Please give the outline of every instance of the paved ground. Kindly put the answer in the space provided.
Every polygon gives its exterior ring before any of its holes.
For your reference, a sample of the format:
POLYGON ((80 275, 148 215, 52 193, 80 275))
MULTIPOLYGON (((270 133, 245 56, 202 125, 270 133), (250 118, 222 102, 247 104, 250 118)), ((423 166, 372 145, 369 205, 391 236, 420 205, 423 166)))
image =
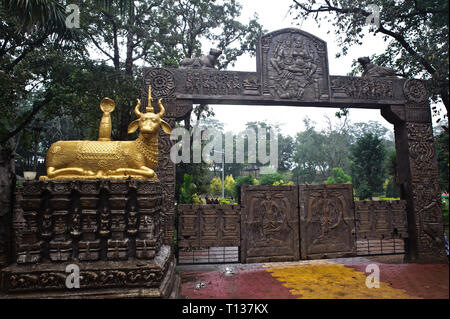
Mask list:
POLYGON ((182 285, 182 298, 225 299, 291 299, 295 298, 318 299, 398 299, 420 298, 433 299, 438 298, 449 299, 449 264, 401 264, 397 257, 383 258, 374 258, 368 259, 359 257, 353 258, 293 262, 285 263, 239 264, 189 265, 178 266, 181 275, 182 285), (380 271, 380 283, 379 288, 367 288, 366 283, 367 278, 366 267, 370 264, 376 264, 380 271))

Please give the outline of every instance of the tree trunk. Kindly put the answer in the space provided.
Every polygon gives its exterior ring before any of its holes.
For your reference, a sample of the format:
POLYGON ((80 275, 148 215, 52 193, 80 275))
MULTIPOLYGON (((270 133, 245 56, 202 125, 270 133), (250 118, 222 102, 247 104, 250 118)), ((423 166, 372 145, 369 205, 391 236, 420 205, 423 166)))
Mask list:
POLYGON ((13 192, 15 184, 15 171, 14 158, 10 150, 0 145, 0 268, 7 266, 10 247, 11 229, 12 228, 11 221, 13 201, 13 192))

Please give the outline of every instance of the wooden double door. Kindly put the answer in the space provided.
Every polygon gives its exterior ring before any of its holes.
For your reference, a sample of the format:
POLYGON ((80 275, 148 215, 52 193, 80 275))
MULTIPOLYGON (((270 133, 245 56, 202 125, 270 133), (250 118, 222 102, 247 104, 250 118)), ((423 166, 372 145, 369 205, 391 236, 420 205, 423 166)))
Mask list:
POLYGON ((267 186, 244 186, 241 191, 241 262, 260 262, 293 261, 301 259, 331 258, 352 256, 356 255, 354 206, 352 192, 352 184, 340 184, 338 185, 267 186))

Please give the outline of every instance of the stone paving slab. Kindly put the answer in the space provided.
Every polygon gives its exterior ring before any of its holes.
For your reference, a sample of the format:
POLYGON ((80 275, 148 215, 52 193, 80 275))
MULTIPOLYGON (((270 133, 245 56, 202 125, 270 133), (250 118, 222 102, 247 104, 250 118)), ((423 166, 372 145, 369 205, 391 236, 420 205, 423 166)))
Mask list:
MULTIPOLYGON (((383 257, 374 260, 364 257, 312 260, 290 262, 258 263, 250 264, 228 264, 186 265, 178 266, 182 282, 181 298, 198 299, 291 299, 295 298, 308 299, 414 299, 422 298, 429 299, 449 299, 449 264, 402 264, 382 263, 383 257), (376 264, 380 270, 380 288, 373 288, 369 289, 366 285, 366 267, 370 264, 376 264)), ((393 258, 385 260, 392 262, 393 258)))

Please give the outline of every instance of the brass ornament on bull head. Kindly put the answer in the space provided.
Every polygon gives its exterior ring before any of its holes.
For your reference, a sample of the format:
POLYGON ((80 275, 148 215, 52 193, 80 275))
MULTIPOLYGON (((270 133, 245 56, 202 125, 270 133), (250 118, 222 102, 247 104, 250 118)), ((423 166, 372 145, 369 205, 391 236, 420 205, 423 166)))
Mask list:
POLYGON ((98 141, 59 141, 52 144, 48 150, 46 160, 47 176, 42 176, 40 180, 77 179, 121 179, 132 178, 158 180, 155 171, 158 160, 158 134, 161 127, 165 133, 171 134, 171 126, 162 119, 165 113, 165 109, 162 103, 162 99, 158 99, 159 113, 155 113, 152 105, 151 88, 149 86, 148 97, 148 103, 145 113, 140 112, 141 103, 138 98, 134 111, 138 118, 129 125, 127 133, 132 133, 139 129, 139 135, 137 139, 132 141, 110 141, 111 129, 111 121, 110 114, 115 108, 114 101, 108 98, 102 100, 100 107, 104 113, 100 124, 98 141))

